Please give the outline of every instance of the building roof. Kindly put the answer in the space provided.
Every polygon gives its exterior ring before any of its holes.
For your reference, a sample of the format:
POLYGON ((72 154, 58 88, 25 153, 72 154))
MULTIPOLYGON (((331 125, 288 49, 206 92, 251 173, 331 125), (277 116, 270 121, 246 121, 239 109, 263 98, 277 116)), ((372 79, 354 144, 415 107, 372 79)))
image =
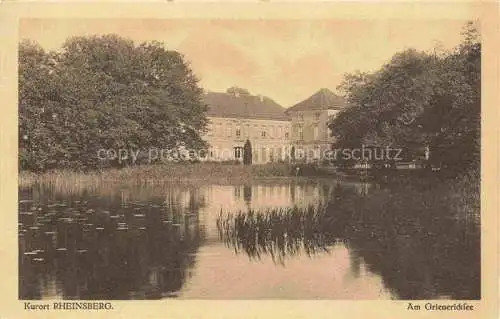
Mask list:
POLYGON ((290 120, 288 116, 285 113, 285 109, 270 98, 246 94, 240 94, 238 95, 226 93, 213 92, 209 92, 203 95, 204 103, 208 106, 207 115, 215 117, 236 118, 262 119, 273 120, 290 120))
POLYGON ((320 110, 332 109, 337 110, 345 108, 348 105, 344 98, 341 97, 332 92, 329 89, 323 88, 308 98, 302 101, 287 109, 286 112, 295 111, 320 110))

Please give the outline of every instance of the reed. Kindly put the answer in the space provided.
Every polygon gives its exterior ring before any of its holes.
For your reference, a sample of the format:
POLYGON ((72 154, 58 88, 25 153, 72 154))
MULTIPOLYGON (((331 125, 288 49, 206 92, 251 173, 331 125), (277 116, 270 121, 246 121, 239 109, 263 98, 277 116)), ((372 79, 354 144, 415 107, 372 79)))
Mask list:
POLYGON ((479 174, 469 171, 462 178, 441 184, 424 183, 421 179, 416 184, 390 189, 374 187, 368 194, 360 195, 354 189, 341 183, 334 187, 328 203, 322 203, 303 208, 295 207, 274 208, 265 210, 251 210, 225 213, 221 211, 217 219, 217 227, 220 239, 237 252, 245 252, 249 257, 258 259, 264 254, 270 254, 275 262, 283 263, 286 256, 292 256, 304 251, 309 256, 328 249, 334 243, 358 238, 378 242, 382 242, 394 236, 409 236, 416 239, 433 234, 454 237, 465 231, 474 233, 478 231, 480 215, 479 174), (446 224, 446 235, 442 229, 446 224))
MULTIPOLYGON (((34 184, 51 184, 70 187, 106 184, 147 185, 155 186, 164 184, 181 185, 220 184, 248 184, 255 180, 277 179, 295 177, 292 165, 287 163, 275 163, 245 166, 240 164, 207 163, 168 163, 152 165, 141 165, 122 168, 112 168, 87 172, 82 172, 67 170, 54 170, 42 173, 34 173, 23 171, 19 173, 19 187, 28 187, 34 184)), ((307 179, 307 176, 299 178, 307 179)))
POLYGON ((296 255, 303 252, 310 256, 321 251, 328 251, 328 246, 335 242, 335 238, 325 230, 328 224, 328 214, 325 205, 321 203, 301 208, 296 206, 292 207, 272 208, 264 210, 257 210, 239 211, 235 213, 228 213, 220 212, 216 223, 220 239, 237 252, 245 252, 250 258, 259 259, 264 254, 270 254, 275 262, 283 264, 286 257, 296 255))

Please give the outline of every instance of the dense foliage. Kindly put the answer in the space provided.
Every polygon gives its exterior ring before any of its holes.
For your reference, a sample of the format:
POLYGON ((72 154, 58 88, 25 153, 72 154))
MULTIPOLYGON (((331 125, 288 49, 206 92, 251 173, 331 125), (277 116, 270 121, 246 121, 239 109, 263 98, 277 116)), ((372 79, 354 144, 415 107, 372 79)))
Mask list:
POLYGON ((113 153, 101 153, 101 158, 105 157, 109 160, 100 160, 98 154, 101 149, 117 151, 121 149, 140 151, 139 156, 147 156, 147 149, 154 148, 171 151, 183 149, 205 150, 206 146, 199 134, 206 128, 205 106, 202 102, 202 91, 198 86, 198 81, 181 54, 167 50, 158 42, 144 43, 139 45, 115 35, 74 37, 67 40, 58 52, 47 52, 36 43, 24 40, 19 45, 19 152, 20 169, 40 171, 52 168, 90 169, 102 166, 123 165, 131 162, 131 156, 121 159, 113 158, 113 153))
POLYGON ((252 163, 252 148, 251 143, 249 139, 247 139, 244 145, 243 152, 243 161, 244 165, 251 165, 252 163))
POLYGON ((481 49, 479 33, 471 21, 464 28, 462 43, 452 51, 438 54, 422 52, 411 49, 395 54, 390 62, 372 74, 360 73, 346 75, 340 87, 344 92, 350 106, 328 124, 336 138, 336 148, 352 148, 364 145, 384 148, 388 146, 405 150, 408 158, 412 158, 428 146, 431 162, 456 172, 473 167, 478 168, 480 159, 481 71, 481 49))

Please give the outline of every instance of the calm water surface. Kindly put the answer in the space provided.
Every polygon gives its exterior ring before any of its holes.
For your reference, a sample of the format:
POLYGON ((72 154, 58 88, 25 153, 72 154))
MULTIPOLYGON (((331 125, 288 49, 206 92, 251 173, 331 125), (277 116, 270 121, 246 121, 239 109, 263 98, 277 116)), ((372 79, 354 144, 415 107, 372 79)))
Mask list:
POLYGON ((19 191, 19 294, 21 299, 150 299, 173 298, 218 299, 445 299, 480 299, 480 266, 479 225, 477 221, 458 219, 448 207, 429 207, 405 201, 409 191, 419 193, 418 189, 384 189, 373 185, 357 183, 289 181, 238 186, 158 187, 132 189, 113 185, 91 189, 75 189, 41 185, 19 191), (305 208, 301 210, 283 211, 291 207, 305 208))

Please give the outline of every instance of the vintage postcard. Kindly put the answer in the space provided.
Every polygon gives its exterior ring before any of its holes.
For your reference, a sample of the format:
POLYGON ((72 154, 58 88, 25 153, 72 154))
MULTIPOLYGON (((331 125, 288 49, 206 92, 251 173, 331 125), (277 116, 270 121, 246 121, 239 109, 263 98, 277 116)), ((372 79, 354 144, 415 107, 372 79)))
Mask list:
POLYGON ((497 318, 498 302, 498 123, 498 7, 495 3, 453 2, 434 4, 429 2, 235 3, 171 3, 125 4, 115 3, 5 3, 1 5, 3 118, 2 123, 2 291, 0 319, 98 316, 102 318, 399 318, 404 317, 497 318))

